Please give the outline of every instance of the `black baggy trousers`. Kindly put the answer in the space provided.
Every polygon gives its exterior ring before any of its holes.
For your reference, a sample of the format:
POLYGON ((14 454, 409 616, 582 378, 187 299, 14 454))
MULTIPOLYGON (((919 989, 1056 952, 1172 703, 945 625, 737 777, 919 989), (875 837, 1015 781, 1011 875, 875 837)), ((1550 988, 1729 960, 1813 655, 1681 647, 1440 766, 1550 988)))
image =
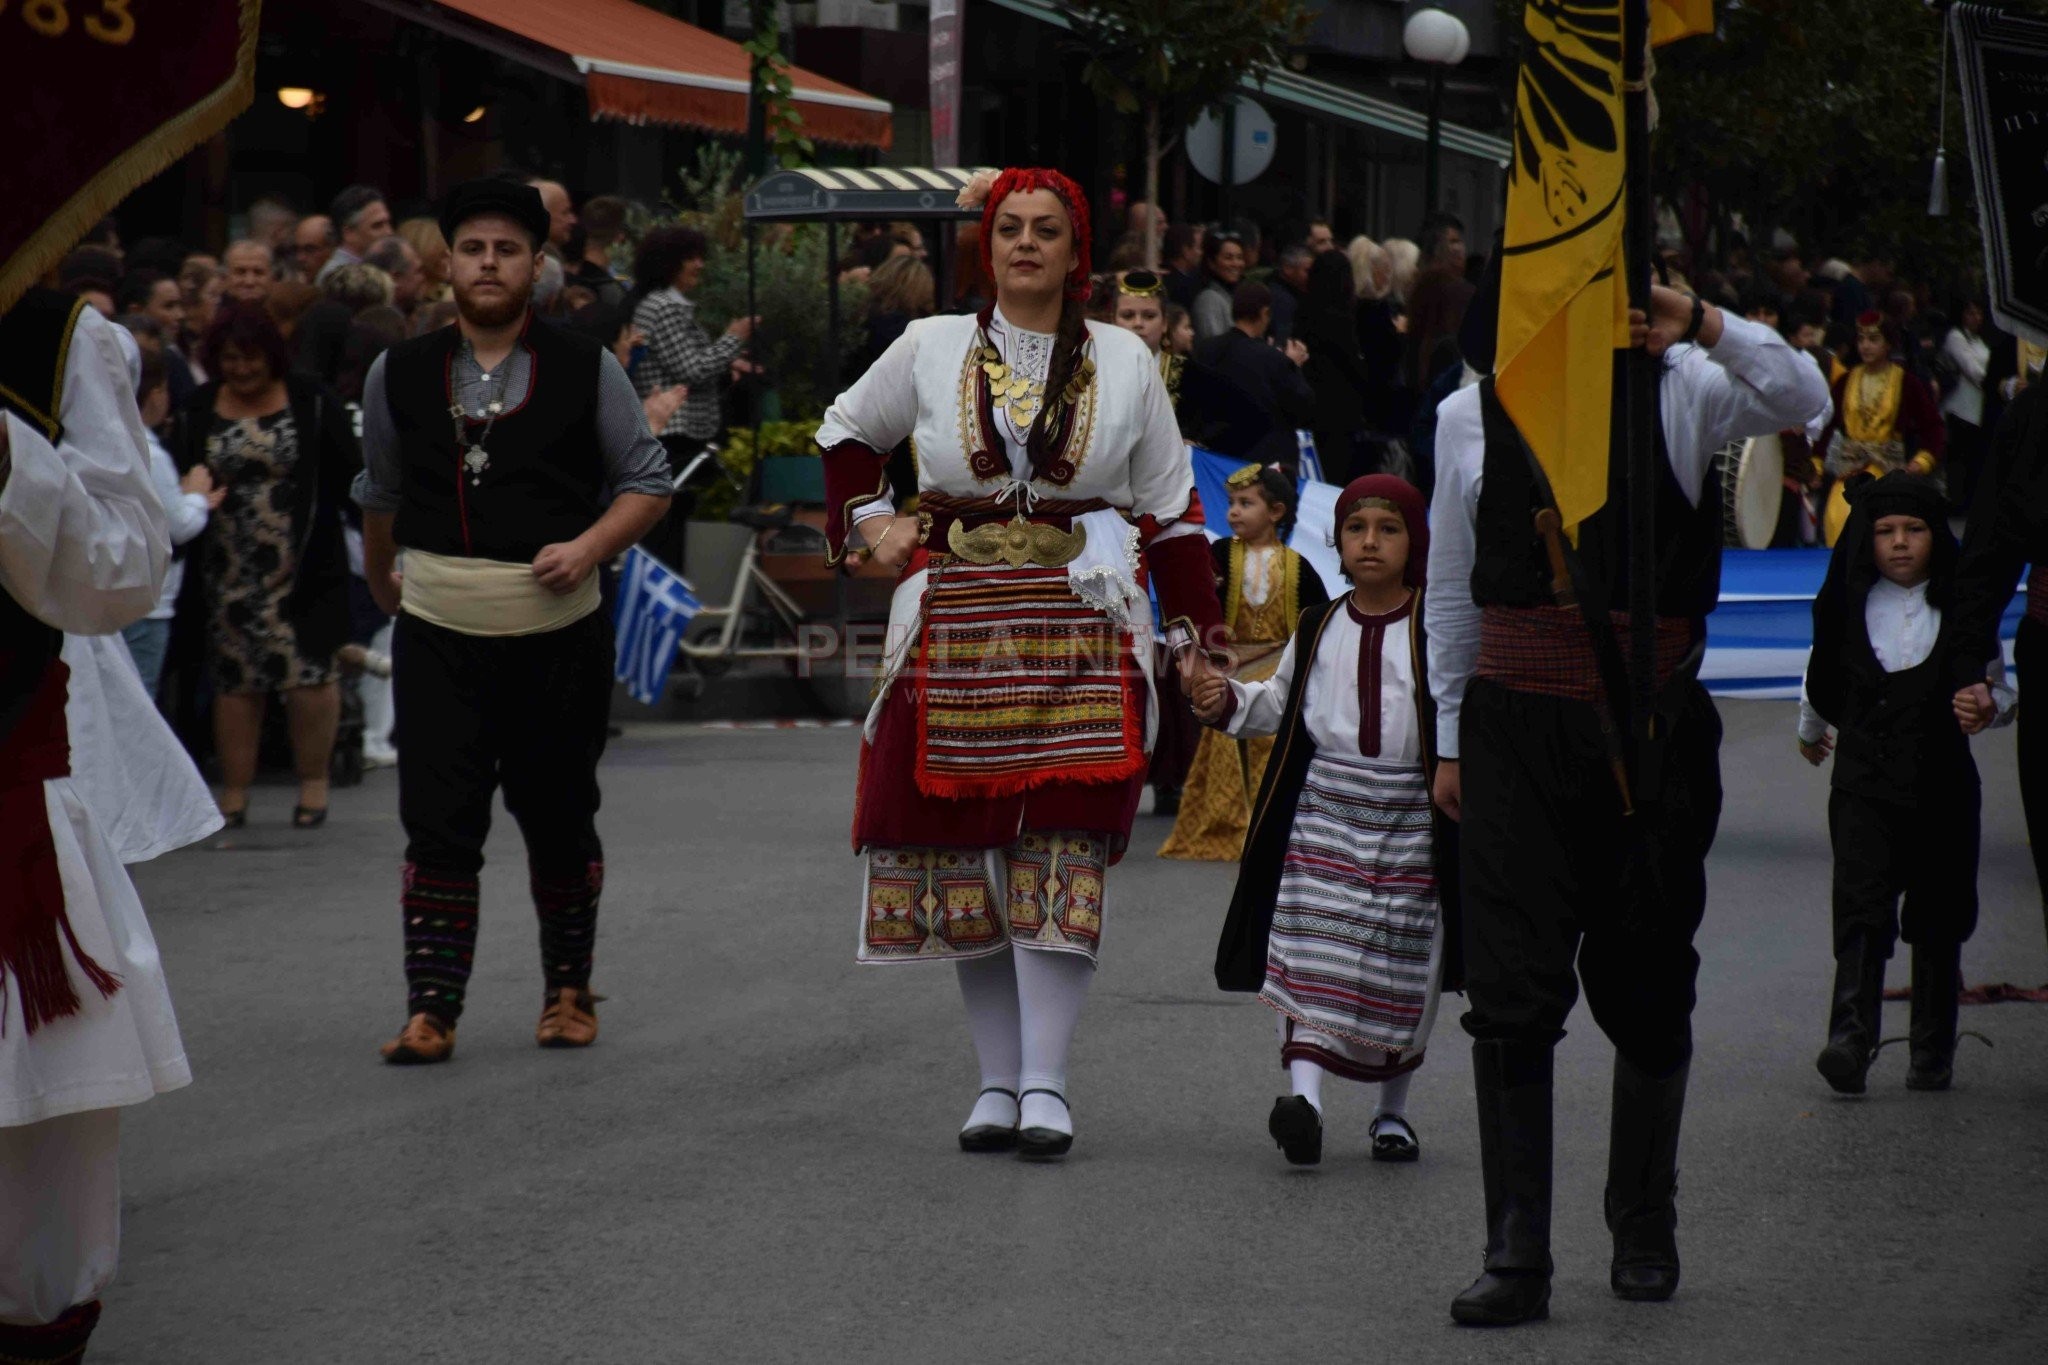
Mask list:
POLYGON ((559 630, 530 635, 486 637, 457 633, 401 611, 394 630, 393 686, 399 750, 400 817, 408 839, 407 862, 448 876, 473 879, 481 868, 494 795, 502 784, 507 808, 520 826, 533 874, 544 879, 574 879, 603 857, 595 823, 600 800, 596 770, 606 743, 607 709, 615 668, 610 617, 600 609, 559 630))
POLYGON ((1704 689, 1695 685, 1670 731, 1660 797, 1625 817, 1593 704, 1514 691, 1482 677, 1468 685, 1460 726, 1462 809, 1461 835, 1468 1011, 1461 1022, 1474 1038, 1556 1043, 1583 984, 1593 1017, 1627 1061, 1653 1076, 1667 1076, 1689 1059, 1698 957, 1692 942, 1706 909, 1705 859, 1713 841, 1721 809, 1720 718, 1704 689))

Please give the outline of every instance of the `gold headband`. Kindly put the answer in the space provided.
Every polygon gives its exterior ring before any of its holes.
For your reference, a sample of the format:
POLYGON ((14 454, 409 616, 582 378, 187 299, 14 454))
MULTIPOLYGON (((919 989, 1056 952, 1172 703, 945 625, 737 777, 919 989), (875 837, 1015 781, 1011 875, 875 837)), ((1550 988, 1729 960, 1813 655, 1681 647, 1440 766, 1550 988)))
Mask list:
POLYGON ((1263 466, 1254 462, 1232 472, 1226 479, 1226 486, 1232 490, 1242 490, 1253 486, 1258 483, 1263 466))
POLYGON ((1164 291, 1164 282, 1157 273, 1147 270, 1128 270, 1118 276, 1117 292, 1125 296, 1145 298, 1160 298, 1164 291), (1150 283, 1134 282, 1133 276, 1142 277, 1150 283))
POLYGON ((1865 339, 1889 341, 1882 325, 1858 327, 1857 334, 1859 340, 1865 339))

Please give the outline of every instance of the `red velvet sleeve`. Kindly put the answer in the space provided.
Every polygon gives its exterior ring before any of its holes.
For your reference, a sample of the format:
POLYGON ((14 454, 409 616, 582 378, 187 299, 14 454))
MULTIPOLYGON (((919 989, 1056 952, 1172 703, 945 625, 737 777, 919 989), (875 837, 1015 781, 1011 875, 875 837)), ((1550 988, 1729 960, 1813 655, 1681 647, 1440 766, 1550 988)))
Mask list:
POLYGON ((823 453, 827 511, 828 565, 836 565, 844 558, 852 507, 890 493, 886 475, 887 454, 854 441, 845 441, 823 453))
POLYGON ((1926 451, 1938 462, 1946 457, 1946 430, 1933 391, 1927 383, 1908 371, 1903 375, 1900 428, 1907 439, 1909 459, 1915 452, 1926 451))
POLYGON ((1228 641, 1218 597, 1208 543, 1202 535, 1181 535, 1163 539, 1155 538, 1145 545, 1144 553, 1149 574, 1157 590, 1164 624, 1169 631, 1176 625, 1184 626, 1209 654, 1219 654, 1227 649, 1228 641))

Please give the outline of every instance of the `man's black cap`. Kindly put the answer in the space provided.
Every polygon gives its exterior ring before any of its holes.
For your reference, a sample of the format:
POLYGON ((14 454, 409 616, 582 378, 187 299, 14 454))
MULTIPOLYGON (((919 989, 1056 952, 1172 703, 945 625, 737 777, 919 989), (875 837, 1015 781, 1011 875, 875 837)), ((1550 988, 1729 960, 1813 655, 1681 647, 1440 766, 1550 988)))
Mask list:
POLYGON ((501 214, 528 231, 536 250, 549 238, 550 216, 537 189, 529 185, 487 178, 469 181, 453 189, 446 198, 439 221, 443 237, 452 245, 462 223, 486 214, 501 214))

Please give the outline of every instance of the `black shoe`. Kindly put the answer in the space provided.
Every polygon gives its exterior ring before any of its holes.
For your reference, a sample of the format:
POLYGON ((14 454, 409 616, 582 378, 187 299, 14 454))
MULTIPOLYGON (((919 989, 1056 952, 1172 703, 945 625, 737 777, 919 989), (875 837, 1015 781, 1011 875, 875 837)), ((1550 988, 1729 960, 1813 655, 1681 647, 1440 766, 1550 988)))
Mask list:
POLYGON ((1669 1078, 1655 1078, 1617 1054, 1613 1086, 1609 1166, 1604 1202, 1607 1224, 1615 1240, 1610 1282, 1615 1295, 1629 1301, 1662 1301, 1671 1298, 1679 1282, 1680 1268, 1676 1239, 1676 1155, 1689 1069, 1684 1063, 1669 1078))
POLYGON ((328 811, 327 807, 313 808, 302 806, 295 806, 292 821, 293 829, 308 830, 320 827, 327 819, 328 811))
MULTIPOLYGON (((978 1124, 963 1129, 958 1135, 960 1148, 963 1152, 976 1153, 1001 1152, 1015 1150, 1019 1144, 1019 1130, 1016 1125, 978 1124)), ((978 1093, 977 1102, 982 1094, 995 1093, 1008 1096, 1015 1102, 1019 1099, 1015 1092, 1001 1087, 989 1087, 978 1093)))
POLYGON ((1506 1326, 1547 1319, 1552 1265, 1549 1249, 1552 1160, 1552 1049, 1549 1043, 1493 1039, 1474 1042, 1473 1055, 1488 1233, 1484 1273, 1452 1302, 1452 1318, 1463 1326, 1506 1326))
POLYGON ((1816 1060, 1816 1068, 1833 1089, 1843 1094, 1862 1094, 1866 1092, 1866 1078, 1878 1044, 1886 957, 1869 934, 1857 930, 1838 940, 1828 1042, 1816 1060))
POLYGON ((1419 1140, 1412 1127, 1404 1117, 1393 1113, 1376 1116, 1368 1130, 1372 1141, 1371 1160, 1379 1162, 1405 1163, 1419 1160, 1420 1151, 1419 1140))
POLYGON ((1467 1326, 1511 1326, 1529 1322, 1547 1320, 1550 1294, 1550 1274, 1540 1271, 1499 1271, 1487 1270, 1453 1301, 1451 1311, 1454 1322, 1467 1326))
POLYGON ((1320 1113, 1310 1101, 1302 1096, 1278 1098, 1269 1117, 1268 1130, 1290 1164, 1301 1166, 1319 1165, 1322 1153, 1323 1128, 1320 1113))
MULTIPOLYGON (((1060 1159, 1069 1151, 1073 1143, 1073 1134, 1035 1126, 1017 1130, 1017 1153, 1020 1159, 1031 1161, 1048 1161, 1060 1159)), ((1067 1101, 1059 1092, 1043 1088, 1024 1090, 1019 1097, 1021 1123, 1021 1099, 1032 1094, 1045 1094, 1054 1096, 1065 1106, 1067 1101)))
POLYGON ((1946 1091, 1952 1084, 1959 1006, 1960 944, 1915 944, 1911 960, 1910 1067, 1905 1086, 1916 1091, 1946 1091))
POLYGON ((247 825, 247 811, 245 807, 231 812, 223 812, 224 820, 223 831, 242 829, 247 825))

